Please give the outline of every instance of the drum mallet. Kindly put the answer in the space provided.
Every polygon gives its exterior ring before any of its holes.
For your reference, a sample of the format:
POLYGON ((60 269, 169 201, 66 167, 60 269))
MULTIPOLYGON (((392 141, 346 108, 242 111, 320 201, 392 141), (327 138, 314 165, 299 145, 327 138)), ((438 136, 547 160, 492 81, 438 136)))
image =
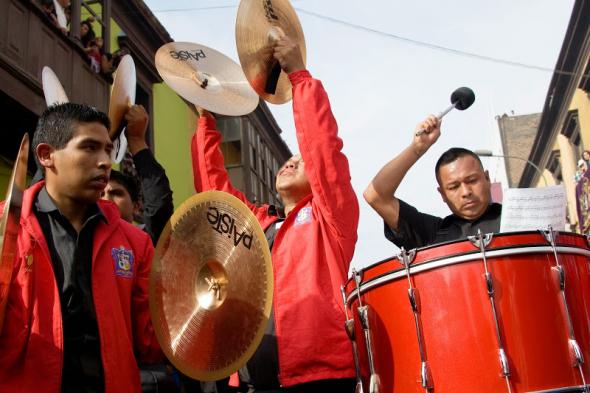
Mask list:
MULTIPOLYGON (((452 92, 451 97, 450 96, 451 105, 437 115, 437 117, 439 120, 449 112, 453 109, 464 110, 470 107, 473 103, 475 99, 474 92, 470 88, 466 87, 461 87, 452 92)), ((420 129, 414 134, 417 136, 427 133, 425 129, 420 129)))

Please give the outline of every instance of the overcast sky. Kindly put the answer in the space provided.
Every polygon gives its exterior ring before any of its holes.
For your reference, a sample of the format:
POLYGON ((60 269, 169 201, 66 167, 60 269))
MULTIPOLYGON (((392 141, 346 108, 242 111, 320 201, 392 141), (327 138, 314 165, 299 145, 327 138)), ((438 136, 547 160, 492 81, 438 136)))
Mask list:
MULTIPOLYGON (((496 116, 506 113, 527 114, 541 111, 555 64, 561 47, 573 4, 573 0, 451 0, 443 1, 427 0, 415 2, 384 0, 296 0, 291 2, 297 11, 306 37, 307 67, 315 78, 320 79, 327 90, 351 167, 352 180, 361 208, 359 235, 353 265, 358 268, 394 255, 398 249, 383 237, 383 223, 362 198, 362 191, 380 168, 410 143, 415 125, 430 113, 437 113, 448 106, 451 92, 457 87, 468 86, 475 90, 476 100, 473 106, 464 112, 454 111, 444 118, 441 139, 410 171, 396 194, 426 213, 444 216, 450 213, 435 189, 434 164, 441 153, 450 147, 460 146, 472 149, 489 149, 501 155, 496 116)), ((195 42, 217 49, 237 61, 234 27, 238 0, 144 0, 176 41, 195 42)), ((283 137, 293 152, 298 152, 290 103, 280 106, 269 105, 283 131, 283 137)), ((504 179, 499 159, 483 159, 495 179, 504 179)))

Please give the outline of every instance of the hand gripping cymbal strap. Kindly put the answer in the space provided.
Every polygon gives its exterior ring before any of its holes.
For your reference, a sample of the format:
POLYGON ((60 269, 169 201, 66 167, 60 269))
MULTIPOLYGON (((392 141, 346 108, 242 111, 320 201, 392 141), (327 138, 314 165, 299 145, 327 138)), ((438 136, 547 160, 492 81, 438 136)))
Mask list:
POLYGON ((508 359, 504 346, 501 334, 498 313, 495 302, 495 294, 493 278, 489 270, 486 255, 486 249, 492 240, 493 234, 489 233, 484 235, 478 228, 478 235, 474 236, 468 236, 468 240, 476 247, 480 249, 484 267, 484 276, 486 283, 487 294, 489 298, 493 316, 494 324, 498 345, 498 352, 501 371, 501 376, 505 379, 508 393, 511 393, 510 375, 510 371, 508 359))
POLYGON ((356 384, 355 393, 363 393, 363 387, 361 378, 359 357, 358 352, 356 341, 356 335, 354 323, 354 319, 349 317, 344 284, 341 288, 341 294, 342 296, 346 319, 345 324, 345 329, 348 336, 351 341, 356 375, 356 384))
POLYGON ((360 293, 360 289, 362 278, 360 273, 353 269, 353 276, 355 281, 359 307, 357 309, 359 317, 364 333, 368 359, 369 363, 369 370, 371 374, 369 384, 369 393, 380 393, 380 380, 375 370, 374 357, 374 351, 369 321, 369 306, 365 305, 363 306, 360 293))
POLYGON ((428 365, 421 328, 420 317, 420 301, 418 289, 413 287, 413 286, 410 274, 410 266, 414 259, 417 251, 414 249, 407 252, 402 246, 400 254, 397 257, 399 261, 405 269, 408 282, 408 296, 414 317, 415 326, 421 362, 420 373, 422 386, 427 393, 433 388, 433 383, 429 365, 428 365))
POLYGON ((575 338, 573 323, 568 305, 565 291, 566 281, 565 271, 563 265, 561 265, 557 251, 555 242, 556 238, 556 233, 550 225, 547 230, 541 231, 546 239, 550 244, 552 248, 555 261, 555 266, 551 268, 555 273, 556 278, 561 296, 564 309, 565 317, 568 329, 568 340, 571 363, 573 368, 578 368, 584 388, 584 392, 588 393, 590 389, 586 384, 584 373, 582 367, 584 360, 581 349, 575 338))

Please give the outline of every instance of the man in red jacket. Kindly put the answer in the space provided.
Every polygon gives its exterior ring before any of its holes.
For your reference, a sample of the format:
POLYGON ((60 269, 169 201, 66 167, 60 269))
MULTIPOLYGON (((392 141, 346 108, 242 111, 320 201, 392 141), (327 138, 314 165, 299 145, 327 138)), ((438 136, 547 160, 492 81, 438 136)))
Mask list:
POLYGON ((245 196, 230 184, 219 147, 221 136, 215 129, 215 119, 207 112, 200 109, 199 127, 192 140, 192 151, 195 186, 198 192, 214 189, 228 192, 238 197, 249 206, 265 230, 271 246, 275 289, 273 301, 273 312, 262 343, 246 367, 240 371, 241 390, 253 392, 353 392, 355 374, 350 343, 344 329, 345 317, 339 287, 346 279, 356 243, 359 212, 358 202, 351 185, 348 161, 342 152, 342 141, 337 134, 337 126, 331 111, 326 93, 318 80, 313 79, 305 68, 299 47, 286 36, 276 44, 274 55, 290 78, 293 88, 293 108, 298 141, 301 154, 293 156, 277 173, 276 187, 284 206, 284 212, 269 205, 258 207, 246 200, 245 196))
POLYGON ((153 247, 149 236, 120 218, 119 211, 113 203, 99 200, 111 170, 110 155, 112 144, 108 136, 109 120, 105 114, 87 106, 68 103, 48 108, 40 118, 33 140, 33 149, 37 163, 43 168, 45 179, 25 191, 17 247, 3 330, 0 334, 0 392, 87 392, 124 393, 141 391, 137 361, 148 362, 160 361, 162 356, 150 322, 148 303, 148 279, 153 252, 153 247))

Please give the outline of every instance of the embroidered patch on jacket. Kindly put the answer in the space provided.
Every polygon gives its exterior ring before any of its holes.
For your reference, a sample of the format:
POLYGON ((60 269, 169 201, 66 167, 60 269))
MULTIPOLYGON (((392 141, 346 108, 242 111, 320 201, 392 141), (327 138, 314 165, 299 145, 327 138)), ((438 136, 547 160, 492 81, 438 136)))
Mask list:
POLYGON ((312 216, 312 208, 310 207, 305 207, 300 210, 297 214, 296 218, 295 219, 295 226, 305 224, 311 222, 312 216))
POLYGON ((113 248, 111 252, 114 261, 115 275, 126 278, 133 278, 134 274, 134 256, 132 251, 126 249, 122 246, 119 248, 113 248))

